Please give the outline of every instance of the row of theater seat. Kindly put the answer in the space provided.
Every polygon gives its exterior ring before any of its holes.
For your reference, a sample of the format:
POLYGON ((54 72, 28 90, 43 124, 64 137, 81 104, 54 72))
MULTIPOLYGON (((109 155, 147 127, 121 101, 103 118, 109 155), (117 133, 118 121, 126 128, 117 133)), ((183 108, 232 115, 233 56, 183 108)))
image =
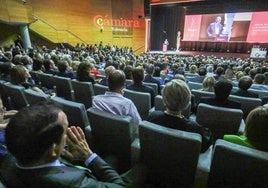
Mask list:
MULTIPOLYGON (((87 110, 83 104, 57 97, 51 98, 46 96, 44 100, 51 100, 63 106, 63 110, 67 114, 70 125, 81 126, 85 131, 88 142, 95 151, 105 158, 115 157, 117 161, 116 169, 121 172, 140 163, 144 164, 146 169, 138 164, 138 172, 142 173, 147 170, 148 179, 147 183, 152 184, 164 185, 171 183, 174 188, 178 185, 189 186, 200 183, 196 174, 200 170, 206 169, 205 172, 209 174, 208 183, 209 187, 215 187, 215 185, 242 185, 245 183, 260 185, 267 183, 267 178, 264 178, 264 174, 267 174, 268 153, 262 152, 229 143, 222 140, 218 140, 215 145, 213 157, 211 151, 204 155, 208 156, 199 155, 201 144, 201 139, 200 135, 166 128, 146 121, 142 122, 139 127, 139 136, 135 139, 131 133, 132 126, 130 117, 118 116, 91 108, 87 110), (255 176, 248 177, 242 172, 249 172, 254 167, 255 176), (211 168, 210 170, 210 158, 213 158, 211 168), (220 165, 224 162, 224 168, 220 165), (241 161, 247 159, 246 163, 241 161), (234 177, 230 177, 232 173, 234 177)), ((211 113, 206 111, 202 108, 203 104, 200 104, 201 112, 206 113, 198 116, 199 110, 197 114, 197 119, 211 113)), ((19 90, 25 93, 32 93, 31 90, 19 90)), ((4 87, 11 84, 6 84, 3 83, 0 85, 4 87)), ((216 117, 219 122, 219 116, 213 115, 210 117, 216 117)), ((215 125, 216 120, 212 120, 212 124, 215 125)), ((17 94, 17 99, 22 100, 17 94)), ((224 118, 227 120, 234 118, 224 118)), ((225 122, 223 125, 229 124, 225 122)), ((240 121, 242 119, 240 114, 240 121)))

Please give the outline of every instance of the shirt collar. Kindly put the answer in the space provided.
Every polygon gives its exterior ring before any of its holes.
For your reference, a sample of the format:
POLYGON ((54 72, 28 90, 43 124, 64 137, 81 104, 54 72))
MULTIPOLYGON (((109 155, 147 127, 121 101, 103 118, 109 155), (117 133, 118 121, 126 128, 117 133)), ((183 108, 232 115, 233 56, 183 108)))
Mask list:
POLYGON ((25 167, 21 166, 17 163, 16 164, 17 167, 21 169, 37 169, 47 167, 60 166, 64 166, 58 159, 50 163, 48 163, 41 165, 29 167, 25 167))

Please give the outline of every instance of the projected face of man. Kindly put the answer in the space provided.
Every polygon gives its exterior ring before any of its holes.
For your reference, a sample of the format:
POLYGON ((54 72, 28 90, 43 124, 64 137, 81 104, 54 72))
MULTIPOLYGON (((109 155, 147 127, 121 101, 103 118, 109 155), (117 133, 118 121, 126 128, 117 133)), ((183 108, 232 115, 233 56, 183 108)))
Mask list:
POLYGON ((215 23, 219 23, 217 24, 221 23, 221 19, 222 21, 221 17, 217 17, 215 21, 217 22, 215 23))

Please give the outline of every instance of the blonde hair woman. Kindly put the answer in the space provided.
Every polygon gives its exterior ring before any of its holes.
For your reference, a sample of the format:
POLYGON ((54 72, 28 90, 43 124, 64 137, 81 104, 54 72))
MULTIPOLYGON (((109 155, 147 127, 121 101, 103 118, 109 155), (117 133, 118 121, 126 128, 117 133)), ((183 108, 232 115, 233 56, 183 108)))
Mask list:
POLYGON ((213 76, 209 76, 207 77, 203 80, 202 89, 203 91, 214 92, 214 86, 216 82, 215 78, 213 76))
POLYGON ((150 114, 148 120, 149 121, 166 127, 184 131, 197 133, 202 136, 202 144, 201 153, 208 149, 212 142, 211 132, 208 129, 201 126, 195 122, 186 118, 181 114, 182 110, 186 109, 190 105, 191 97, 191 93, 189 88, 187 84, 183 81, 179 79, 173 79, 165 85, 162 91, 163 102, 166 107, 166 111, 155 111, 150 114))

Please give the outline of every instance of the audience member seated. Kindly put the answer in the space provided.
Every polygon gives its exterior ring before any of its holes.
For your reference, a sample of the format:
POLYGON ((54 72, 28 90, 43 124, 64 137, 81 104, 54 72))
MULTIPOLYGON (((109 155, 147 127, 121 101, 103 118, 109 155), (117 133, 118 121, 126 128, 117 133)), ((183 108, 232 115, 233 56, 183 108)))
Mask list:
POLYGON ((154 98, 156 94, 155 95, 154 89, 148 86, 146 86, 143 84, 144 76, 144 72, 143 68, 139 67, 132 69, 132 80, 133 80, 132 84, 129 85, 125 88, 127 89, 136 91, 141 92, 150 93, 151 99, 151 105, 153 108, 154 104, 154 98))
POLYGON ((268 128, 267 124, 268 120, 268 105, 264 105, 264 106, 257 107, 257 108, 251 111, 247 117, 246 121, 245 130, 245 135, 240 136, 236 135, 225 135, 223 139, 234 143, 252 148, 261 150, 266 151, 268 152, 268 128))
POLYGON ((268 90, 268 86, 263 84, 265 80, 265 76, 263 74, 259 73, 255 75, 253 81, 253 85, 252 83, 251 89, 264 90, 268 90))
POLYGON ((66 77, 68 78, 75 79, 75 73, 70 70, 70 67, 67 61, 65 60, 61 60, 60 62, 59 60, 57 67, 58 65, 58 72, 55 74, 58 76, 66 77))
POLYGON ((25 89, 29 89, 29 88, 35 91, 40 93, 44 93, 43 91, 34 84, 34 82, 29 82, 29 79, 31 79, 31 75, 30 75, 28 70, 22 65, 16 65, 10 69, 10 82, 15 85, 19 85, 24 87, 25 89))
POLYGON ((163 102, 166 107, 166 111, 155 111, 150 114, 148 118, 148 121, 170 128, 176 129, 189 132, 199 133, 202 137, 202 145, 201 152, 205 152, 209 147, 212 143, 212 135, 209 129, 203 127, 195 122, 186 118, 181 114, 182 110, 186 109, 191 103, 191 94, 190 90, 188 86, 184 81, 177 79, 173 79, 165 85, 162 91, 163 102))
POLYGON ((213 76, 209 76, 207 77, 203 80, 202 87, 202 91, 214 92, 214 86, 216 82, 215 78, 213 76))
POLYGON ((155 68, 153 64, 150 64, 146 67, 145 72, 146 70, 146 74, 144 78, 144 82, 152 83, 156 83, 158 86, 159 89, 160 87, 160 81, 153 77, 155 70, 155 68))
POLYGON ((9 122, 6 129, 6 142, 8 151, 13 155, 8 157, 4 163, 2 177, 7 187, 60 187, 64 188, 71 187, 114 187, 127 186, 119 174, 95 153, 90 149, 86 141, 85 136, 81 128, 72 126, 68 127, 68 121, 64 112, 57 107, 51 104, 45 104, 41 105, 35 105, 23 109, 16 114, 9 122), (75 166, 70 162, 74 162, 84 166, 75 166))
POLYGON ((102 85, 107 86, 107 79, 109 75, 112 71, 116 70, 114 66, 111 65, 105 68, 105 78, 102 79, 99 83, 102 85))
POLYGON ((57 67, 55 65, 54 61, 51 59, 46 59, 43 61, 44 69, 44 73, 48 74, 52 74, 55 75, 58 71, 57 67))
POLYGON ((9 77, 10 73, 10 70, 13 65, 11 64, 13 63, 7 62, 1 62, 0 65, 0 79, 6 81, 10 81, 10 75, 9 77))
POLYGON ((238 84, 239 90, 233 93, 233 95, 236 95, 244 97, 258 98, 258 94, 257 94, 253 92, 248 91, 248 90, 251 86, 253 83, 252 79, 250 79, 252 78, 248 76, 244 76, 239 79, 239 83, 238 84))
POLYGON ((200 67, 198 70, 198 76, 193 77, 189 77, 188 80, 192 82, 195 82, 202 83, 206 76, 207 72, 205 67, 200 67))
POLYGON ((211 105, 222 107, 229 108, 241 109, 241 104, 238 102, 232 101, 228 99, 229 96, 233 87, 231 83, 223 80, 222 80, 220 81, 219 81, 215 84, 214 89, 215 97, 201 97, 200 102, 201 103, 205 103, 211 105))
POLYGON ((194 76, 198 76, 197 70, 198 70, 197 66, 195 65, 191 65, 189 69, 189 75, 194 76))
POLYGON ((94 107, 100 110, 110 112, 117 115, 123 115, 132 117, 132 121, 137 125, 142 121, 140 116, 135 105, 134 104, 130 99, 128 99, 123 96, 123 91, 125 84, 125 75, 123 71, 119 70, 114 70, 109 73, 107 81, 108 86, 109 90, 103 95, 98 95, 94 97, 92 103, 92 107, 94 107))
POLYGON ((81 63, 78 66, 76 73, 76 78, 78 81, 85 82, 92 82, 90 83, 95 84, 95 82, 94 78, 90 75, 90 71, 92 70, 93 64, 90 63, 86 61, 81 63))
POLYGON ((223 80, 224 78, 223 73, 224 75, 224 68, 220 67, 217 67, 216 71, 215 72, 215 76, 214 77, 216 81, 223 80))
POLYGON ((132 80, 132 66, 128 65, 123 69, 124 74, 125 73, 127 81, 128 80, 132 80))

